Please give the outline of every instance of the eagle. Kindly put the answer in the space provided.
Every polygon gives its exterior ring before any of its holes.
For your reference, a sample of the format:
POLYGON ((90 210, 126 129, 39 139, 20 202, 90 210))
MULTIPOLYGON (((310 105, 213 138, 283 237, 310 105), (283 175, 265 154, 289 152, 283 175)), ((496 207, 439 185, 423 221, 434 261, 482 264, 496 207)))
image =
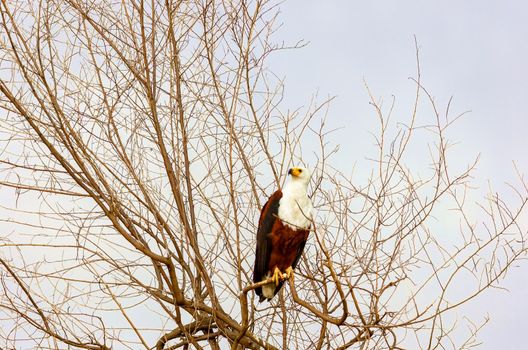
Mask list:
POLYGON ((280 189, 273 193, 261 210, 258 226, 253 280, 255 284, 273 277, 273 282, 262 286, 255 289, 255 293, 259 296, 259 301, 270 300, 275 296, 282 287, 284 273, 290 278, 302 254, 310 231, 312 210, 312 203, 307 194, 307 189, 311 176, 309 169, 298 167, 294 167, 288 170, 289 179, 281 191, 280 189))

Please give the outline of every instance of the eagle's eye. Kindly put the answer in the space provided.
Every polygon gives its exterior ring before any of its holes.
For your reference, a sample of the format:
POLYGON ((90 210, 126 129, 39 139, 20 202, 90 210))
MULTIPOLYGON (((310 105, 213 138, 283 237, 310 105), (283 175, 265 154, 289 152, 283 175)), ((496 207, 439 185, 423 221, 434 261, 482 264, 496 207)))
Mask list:
POLYGON ((298 173, 302 173, 302 169, 297 170, 300 172, 298 173))

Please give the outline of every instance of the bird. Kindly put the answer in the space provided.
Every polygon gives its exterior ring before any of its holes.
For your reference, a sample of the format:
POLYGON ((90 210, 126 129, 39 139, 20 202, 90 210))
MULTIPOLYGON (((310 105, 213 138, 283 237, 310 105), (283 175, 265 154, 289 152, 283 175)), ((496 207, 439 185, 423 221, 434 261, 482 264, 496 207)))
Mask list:
POLYGON ((288 170, 288 180, 282 190, 279 189, 271 195, 261 211, 258 224, 254 269, 253 274, 253 283, 258 283, 272 277, 273 282, 254 289, 259 298, 259 302, 266 300, 270 301, 282 287, 285 273, 288 279, 293 276, 293 269, 297 266, 308 238, 312 221, 312 212, 313 208, 311 200, 308 196, 307 189, 312 174, 308 169, 301 167, 294 167, 288 170))

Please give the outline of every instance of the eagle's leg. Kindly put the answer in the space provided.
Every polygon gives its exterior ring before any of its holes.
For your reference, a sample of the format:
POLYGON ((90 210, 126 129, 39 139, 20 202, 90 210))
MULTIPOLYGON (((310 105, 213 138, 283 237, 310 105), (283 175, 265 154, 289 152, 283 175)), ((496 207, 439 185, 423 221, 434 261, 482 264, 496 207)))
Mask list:
POLYGON ((281 279, 282 281, 282 274, 280 270, 276 267, 275 266, 274 272, 272 276, 272 281, 275 282, 276 286, 278 286, 280 281, 281 279))
POLYGON ((293 279, 294 276, 293 269, 290 265, 285 271, 286 277, 288 279, 293 279))

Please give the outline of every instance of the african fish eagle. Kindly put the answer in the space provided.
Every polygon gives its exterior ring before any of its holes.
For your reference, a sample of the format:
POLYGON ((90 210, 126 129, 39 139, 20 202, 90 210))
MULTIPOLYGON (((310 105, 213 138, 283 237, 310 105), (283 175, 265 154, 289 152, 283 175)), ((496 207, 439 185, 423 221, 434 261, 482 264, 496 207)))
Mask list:
POLYGON ((260 302, 266 299, 270 301, 283 285, 283 273, 290 277, 300 258, 307 240, 311 224, 312 203, 307 194, 307 189, 311 174, 309 170, 301 167, 295 167, 290 169, 288 173, 290 177, 284 188, 273 193, 261 211, 258 227, 253 282, 257 283, 272 277, 274 282, 255 289, 256 294, 260 297, 260 302))

